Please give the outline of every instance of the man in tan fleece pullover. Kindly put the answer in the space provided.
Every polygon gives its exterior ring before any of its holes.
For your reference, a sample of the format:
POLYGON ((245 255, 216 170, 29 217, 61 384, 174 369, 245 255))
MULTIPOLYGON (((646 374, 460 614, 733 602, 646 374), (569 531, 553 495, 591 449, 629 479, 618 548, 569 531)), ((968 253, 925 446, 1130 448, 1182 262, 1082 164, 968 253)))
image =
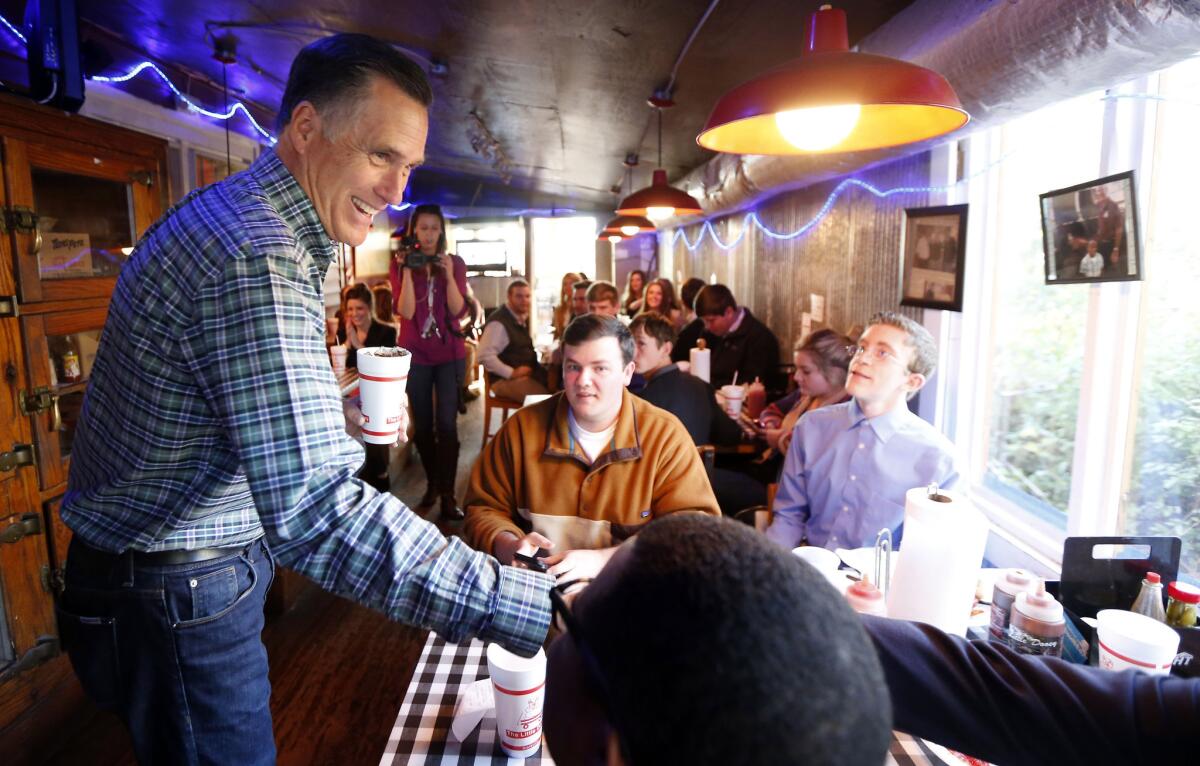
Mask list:
POLYGON ((488 444, 474 465, 466 500, 465 538, 472 546, 496 556, 503 563, 513 563, 514 552, 531 553, 539 547, 552 551, 546 561, 555 577, 574 579, 593 577, 620 543, 656 517, 681 510, 719 515, 718 506, 694 444, 677 418, 625 391, 634 370, 634 344, 627 328, 617 320, 592 314, 577 318, 564 332, 564 392, 538 404, 517 411, 488 444))

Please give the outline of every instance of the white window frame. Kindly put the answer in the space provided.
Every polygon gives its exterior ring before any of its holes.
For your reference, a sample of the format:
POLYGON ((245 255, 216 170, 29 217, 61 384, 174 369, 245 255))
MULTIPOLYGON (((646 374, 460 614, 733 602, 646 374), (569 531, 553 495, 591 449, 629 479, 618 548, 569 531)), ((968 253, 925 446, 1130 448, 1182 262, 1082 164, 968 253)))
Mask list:
MULTIPOLYGON (((925 317, 927 326, 940 332, 941 368, 946 371, 938 387, 936 424, 955 441, 965 466, 972 500, 988 517, 994 530, 987 557, 998 565, 1021 565, 1052 574, 1060 569, 1063 540, 1068 536, 1116 534, 1120 526, 1121 496, 1125 482, 1136 411, 1135 391, 1142 288, 1141 282, 1104 283, 1088 287, 1087 326, 1072 468, 1072 480, 1065 528, 1052 524, 984 485, 991 423, 991 351, 998 304, 996 272, 1002 265, 995 244, 1004 215, 1000 194, 1004 155, 1004 126, 976 133, 963 141, 964 176, 972 176, 994 163, 998 166, 952 191, 948 203, 969 203, 964 313, 944 318, 925 317)), ((1105 102, 1102 145, 1095 178, 1134 168, 1139 211, 1148 210, 1152 165, 1153 110, 1145 100, 1109 98, 1105 102)), ((1157 77, 1147 77, 1108 92, 1156 93, 1157 77)), ((945 165, 934 157, 931 186, 949 184, 945 165)))

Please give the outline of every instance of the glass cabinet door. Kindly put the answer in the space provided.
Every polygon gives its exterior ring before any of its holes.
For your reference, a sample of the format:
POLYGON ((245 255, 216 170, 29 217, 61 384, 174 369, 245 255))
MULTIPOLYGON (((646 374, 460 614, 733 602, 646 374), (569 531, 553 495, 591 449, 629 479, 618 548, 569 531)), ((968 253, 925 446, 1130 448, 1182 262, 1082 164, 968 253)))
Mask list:
POLYGON ((98 308, 78 311, 67 311, 22 317, 29 368, 30 389, 25 396, 30 413, 38 463, 41 489, 47 490, 65 483, 77 423, 81 413, 86 386, 95 358, 107 309, 98 308))
POLYGON ((19 296, 22 303, 63 300, 110 295, 118 273, 138 237, 157 216, 160 206, 156 170, 134 160, 86 155, 7 138, 5 145, 13 251, 17 262, 19 296))

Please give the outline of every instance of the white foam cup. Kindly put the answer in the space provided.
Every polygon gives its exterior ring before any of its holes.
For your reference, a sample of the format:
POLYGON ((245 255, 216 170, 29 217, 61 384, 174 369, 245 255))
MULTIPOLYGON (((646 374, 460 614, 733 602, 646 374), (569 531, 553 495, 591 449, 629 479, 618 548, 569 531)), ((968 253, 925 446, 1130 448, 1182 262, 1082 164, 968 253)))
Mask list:
POLYGON ((343 345, 337 344, 330 347, 331 366, 335 375, 339 376, 345 372, 348 353, 347 347, 343 345))
POLYGON ((1180 642, 1180 635, 1167 625, 1147 616, 1123 610, 1107 609, 1097 613, 1099 653, 1099 664, 1102 668, 1118 671, 1131 668, 1154 674, 1168 674, 1180 642))
POLYGON ((720 391, 723 399, 726 411, 731 417, 736 418, 740 415, 744 399, 745 390, 740 386, 730 384, 721 387, 720 391))
POLYGON ((362 429, 364 443, 392 445, 397 439, 405 397, 406 382, 411 362, 411 354, 404 349, 384 347, 361 348, 357 352, 357 364, 362 413, 365 419, 362 429), (398 353, 394 356, 381 356, 380 353, 398 353))
POLYGON ((542 738, 543 707, 546 673, 546 655, 541 648, 532 658, 523 658, 508 651, 496 644, 490 644, 487 649, 487 661, 494 692, 497 733, 500 746, 506 755, 516 758, 526 758, 538 752, 542 738))

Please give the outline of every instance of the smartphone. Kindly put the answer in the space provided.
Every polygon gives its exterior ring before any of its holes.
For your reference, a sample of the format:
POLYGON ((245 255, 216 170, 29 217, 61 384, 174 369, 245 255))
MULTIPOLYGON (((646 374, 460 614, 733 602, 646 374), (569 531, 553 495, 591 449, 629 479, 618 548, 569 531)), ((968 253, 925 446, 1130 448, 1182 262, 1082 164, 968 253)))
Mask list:
POLYGON ((540 558, 549 555, 547 550, 539 548, 534 555, 525 554, 520 552, 514 553, 514 560, 521 562, 531 569, 538 572, 546 572, 550 567, 540 558))

